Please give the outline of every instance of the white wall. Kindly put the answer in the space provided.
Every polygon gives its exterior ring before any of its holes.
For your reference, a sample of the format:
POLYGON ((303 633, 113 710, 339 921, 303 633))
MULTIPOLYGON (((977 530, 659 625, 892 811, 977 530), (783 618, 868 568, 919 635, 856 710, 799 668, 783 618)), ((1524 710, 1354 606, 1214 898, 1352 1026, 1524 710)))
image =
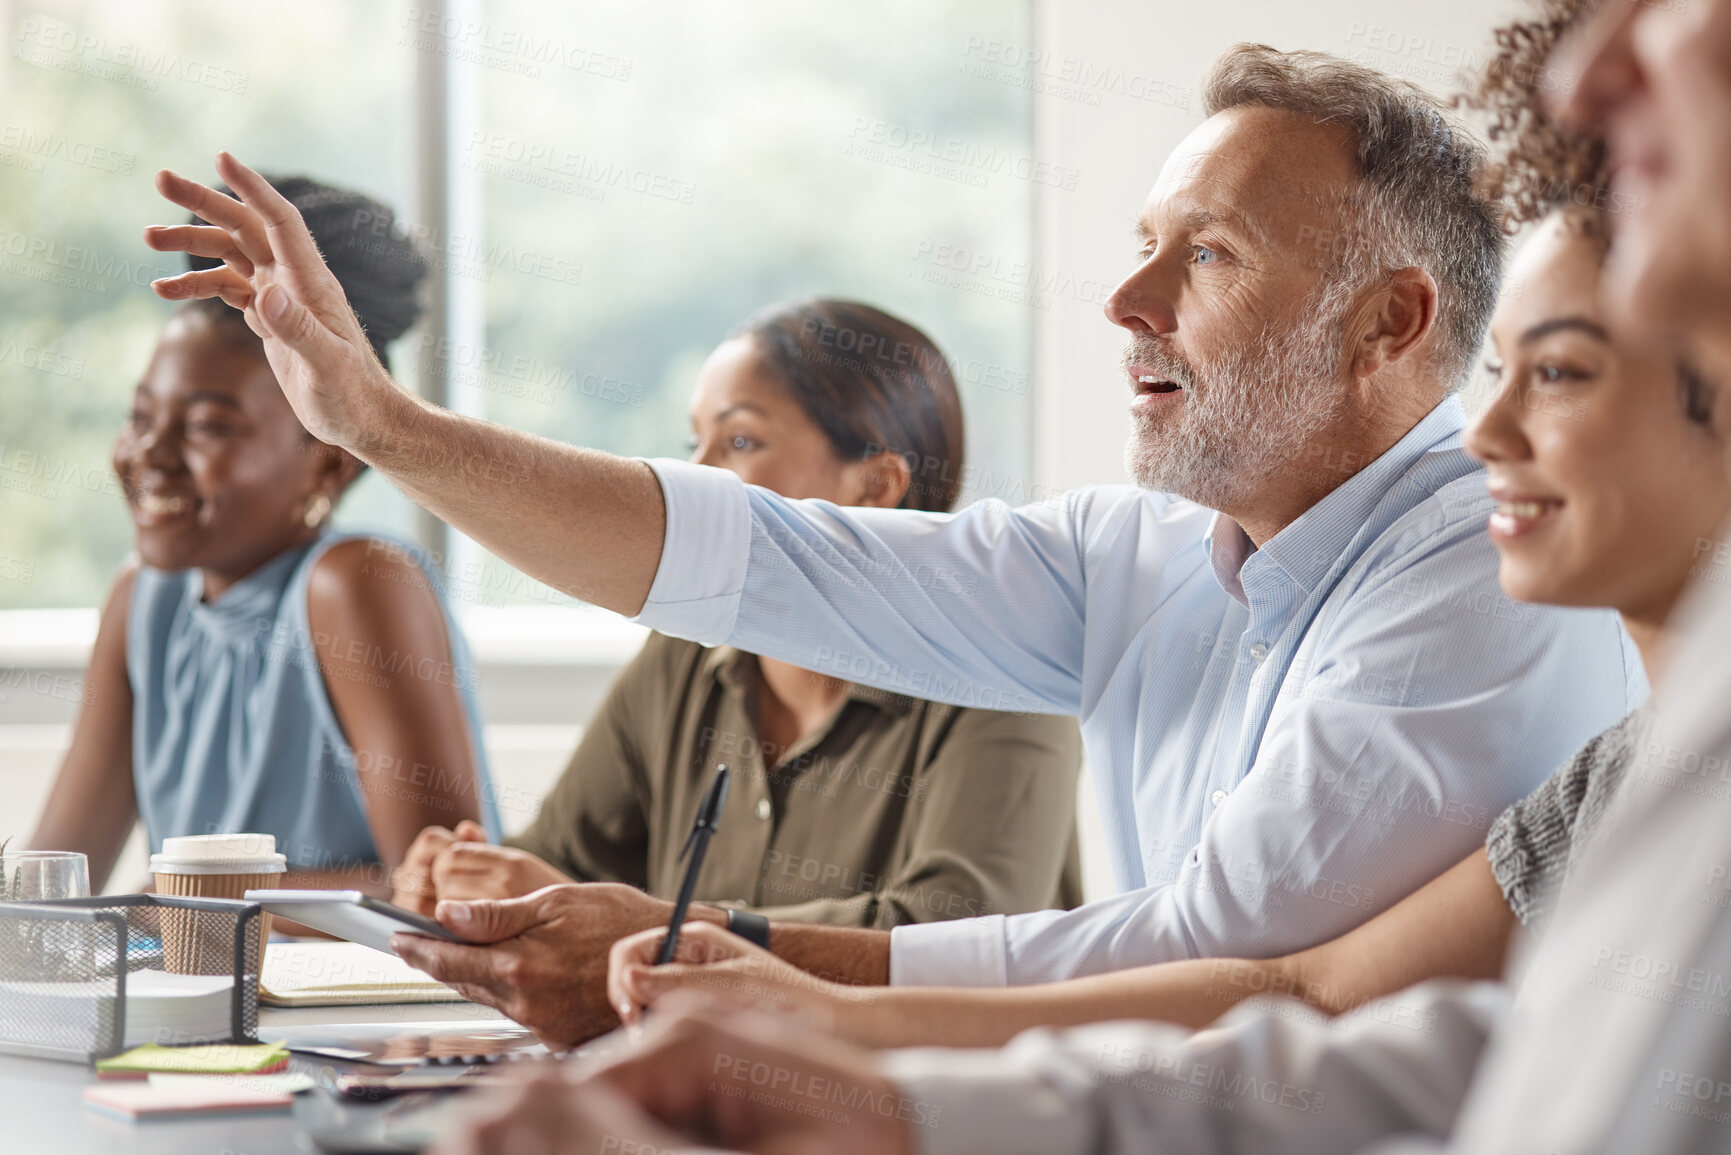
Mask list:
MULTIPOLYGON (((1131 268, 1132 226, 1167 152, 1202 120, 1198 88, 1207 64, 1228 46, 1245 40, 1332 52, 1413 80, 1441 94, 1459 90, 1461 73, 1483 68, 1494 26, 1522 10, 1516 0, 1409 0, 1393 3, 1356 0, 1036 0, 1037 60, 1028 71, 1052 86, 1035 98, 1036 154, 1074 187, 1040 184, 1036 205, 1036 287, 1049 286, 1035 310, 1033 494, 1050 494, 1087 484, 1126 481, 1121 453, 1130 429, 1127 388, 1118 365, 1123 333, 1103 318, 1105 293, 1131 268)), ((1084 855, 1085 889, 1091 898, 1111 892, 1111 881, 1096 807, 1085 775, 1079 809, 1084 855)), ((1019 66, 1028 46, 1002 45, 995 51, 1002 68, 1019 66)))
POLYGON ((1201 119, 1197 87, 1208 62, 1233 43, 1252 39, 1284 49, 1306 48, 1333 52, 1417 81, 1438 92, 1454 91, 1456 69, 1483 64, 1495 25, 1521 10, 1512 0, 1407 0, 1403 3, 1344 0, 1036 0, 1041 72, 1063 87, 1065 74, 1094 82, 1069 84, 1065 94, 1035 96, 1035 128, 1039 157, 1076 174, 1073 190, 1041 185, 1036 220, 1039 270, 1055 288, 1048 308, 1035 308, 1036 350, 1034 470, 1039 484, 1059 491, 1082 484, 1125 480, 1120 458, 1129 427, 1126 390, 1118 366, 1122 333, 1102 317, 1103 294, 1130 268, 1131 228, 1164 157, 1201 119))

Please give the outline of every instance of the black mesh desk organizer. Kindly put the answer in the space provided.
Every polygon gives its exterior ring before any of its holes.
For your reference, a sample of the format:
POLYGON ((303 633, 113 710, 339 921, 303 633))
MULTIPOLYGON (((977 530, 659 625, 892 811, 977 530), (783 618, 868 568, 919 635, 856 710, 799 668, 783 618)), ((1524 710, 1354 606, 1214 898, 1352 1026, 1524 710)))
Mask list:
POLYGON ((0 903, 0 1052, 88 1063, 125 1050, 127 976, 145 969, 178 974, 233 976, 231 1035, 227 1042, 256 1043, 261 910, 257 903, 141 894, 29 903, 0 903))

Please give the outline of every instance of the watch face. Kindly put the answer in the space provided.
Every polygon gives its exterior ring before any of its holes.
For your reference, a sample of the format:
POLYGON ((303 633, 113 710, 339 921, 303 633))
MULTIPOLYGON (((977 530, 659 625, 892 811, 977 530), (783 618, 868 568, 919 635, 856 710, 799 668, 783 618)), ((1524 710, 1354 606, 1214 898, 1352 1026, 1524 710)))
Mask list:
POLYGON ((727 930, 763 948, 768 949, 770 923, 766 917, 754 913, 736 910, 729 910, 727 918, 727 930))

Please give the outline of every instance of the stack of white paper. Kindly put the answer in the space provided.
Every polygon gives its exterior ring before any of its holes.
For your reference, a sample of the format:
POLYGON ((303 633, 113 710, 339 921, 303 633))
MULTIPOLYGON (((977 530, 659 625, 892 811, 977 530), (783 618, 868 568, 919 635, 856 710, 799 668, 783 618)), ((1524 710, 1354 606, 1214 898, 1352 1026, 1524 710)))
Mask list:
MULTIPOLYGON (((146 1043, 172 1044, 225 1041, 232 1036, 232 976, 180 975, 142 969, 128 974, 126 982, 124 1046, 128 1048, 146 1043)), ((89 982, 0 982, 0 1019, 5 1021, 8 1036, 25 1042, 42 1033, 40 1024, 85 1018, 90 1012, 78 1003, 111 1006, 116 994, 112 978, 89 982)))
POLYGON ((167 1045, 228 1040, 232 1036, 233 976, 181 975, 143 969, 127 975, 125 1047, 151 1043, 167 1045))

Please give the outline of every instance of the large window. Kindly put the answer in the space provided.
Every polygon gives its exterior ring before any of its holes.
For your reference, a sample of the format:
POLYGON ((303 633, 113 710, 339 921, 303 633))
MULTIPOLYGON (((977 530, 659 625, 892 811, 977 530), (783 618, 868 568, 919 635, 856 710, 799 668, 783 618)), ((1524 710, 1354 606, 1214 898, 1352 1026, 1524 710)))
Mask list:
MULTIPOLYGON (((824 9, 777 1, 651 0, 577 6, 506 0, 446 7, 314 0, 267 6, 182 0, 38 0, 6 13, 11 43, 0 76, 0 608, 94 605, 131 542, 107 466, 108 446, 167 311, 143 285, 173 263, 142 248, 139 227, 164 218, 149 177, 161 165, 206 175, 215 150, 227 146, 259 166, 352 185, 391 201, 412 221, 429 179, 451 189, 451 219, 421 226, 450 306, 442 338, 410 334, 397 357, 406 381, 434 351, 449 358, 452 405, 543 434, 629 454, 684 454, 686 401, 697 364, 734 324, 770 301, 817 293, 868 299, 925 327, 951 355, 964 389, 974 493, 1028 470, 1032 201, 1037 184, 1065 178, 1034 163, 1028 93, 1011 71, 980 67, 993 45, 1029 43, 1030 2, 889 0, 824 9), (444 170, 420 163, 416 118, 439 117, 447 147, 444 170)), ((460 603, 472 608, 558 599, 459 542, 449 558, 460 603)), ((413 532, 413 511, 378 477, 368 477, 340 510, 341 523, 413 532)))
POLYGON ((480 178, 488 242, 539 253, 547 278, 499 277, 487 286, 485 339, 495 371, 482 375, 485 411, 524 428, 644 454, 684 454, 687 399, 696 368, 731 326, 770 301, 798 295, 841 294, 880 304, 925 326, 950 354, 963 381, 972 461, 999 474, 1025 465, 1029 310, 1013 280, 956 275, 951 263, 984 258, 1006 269, 1030 264, 1031 171, 1017 162, 1032 153, 1026 94, 969 76, 970 45, 1027 39, 1025 6, 992 0, 942 4, 916 0, 826 6, 820 17, 803 2, 699 3, 677 0, 553 8, 530 0, 496 0, 486 11, 495 39, 546 37, 566 64, 526 75, 508 53, 489 58, 481 123, 460 142, 459 164, 480 178), (560 369, 553 389, 496 370, 527 365, 560 369))
MULTIPOLYGON (((413 59, 396 44, 399 29, 389 6, 328 0, 269 6, 172 0, 30 1, 7 11, 8 46, 0 71, 0 508, 0 608, 98 604, 131 542, 130 524, 108 464, 112 441, 170 308, 147 289, 149 279, 184 267, 142 245, 142 226, 166 220, 168 207, 154 192, 151 175, 161 166, 208 176, 215 150, 228 146, 268 171, 305 173, 353 184, 402 205, 412 197, 413 59)), ((410 522, 375 478, 351 498, 356 513, 406 528, 410 522)))

